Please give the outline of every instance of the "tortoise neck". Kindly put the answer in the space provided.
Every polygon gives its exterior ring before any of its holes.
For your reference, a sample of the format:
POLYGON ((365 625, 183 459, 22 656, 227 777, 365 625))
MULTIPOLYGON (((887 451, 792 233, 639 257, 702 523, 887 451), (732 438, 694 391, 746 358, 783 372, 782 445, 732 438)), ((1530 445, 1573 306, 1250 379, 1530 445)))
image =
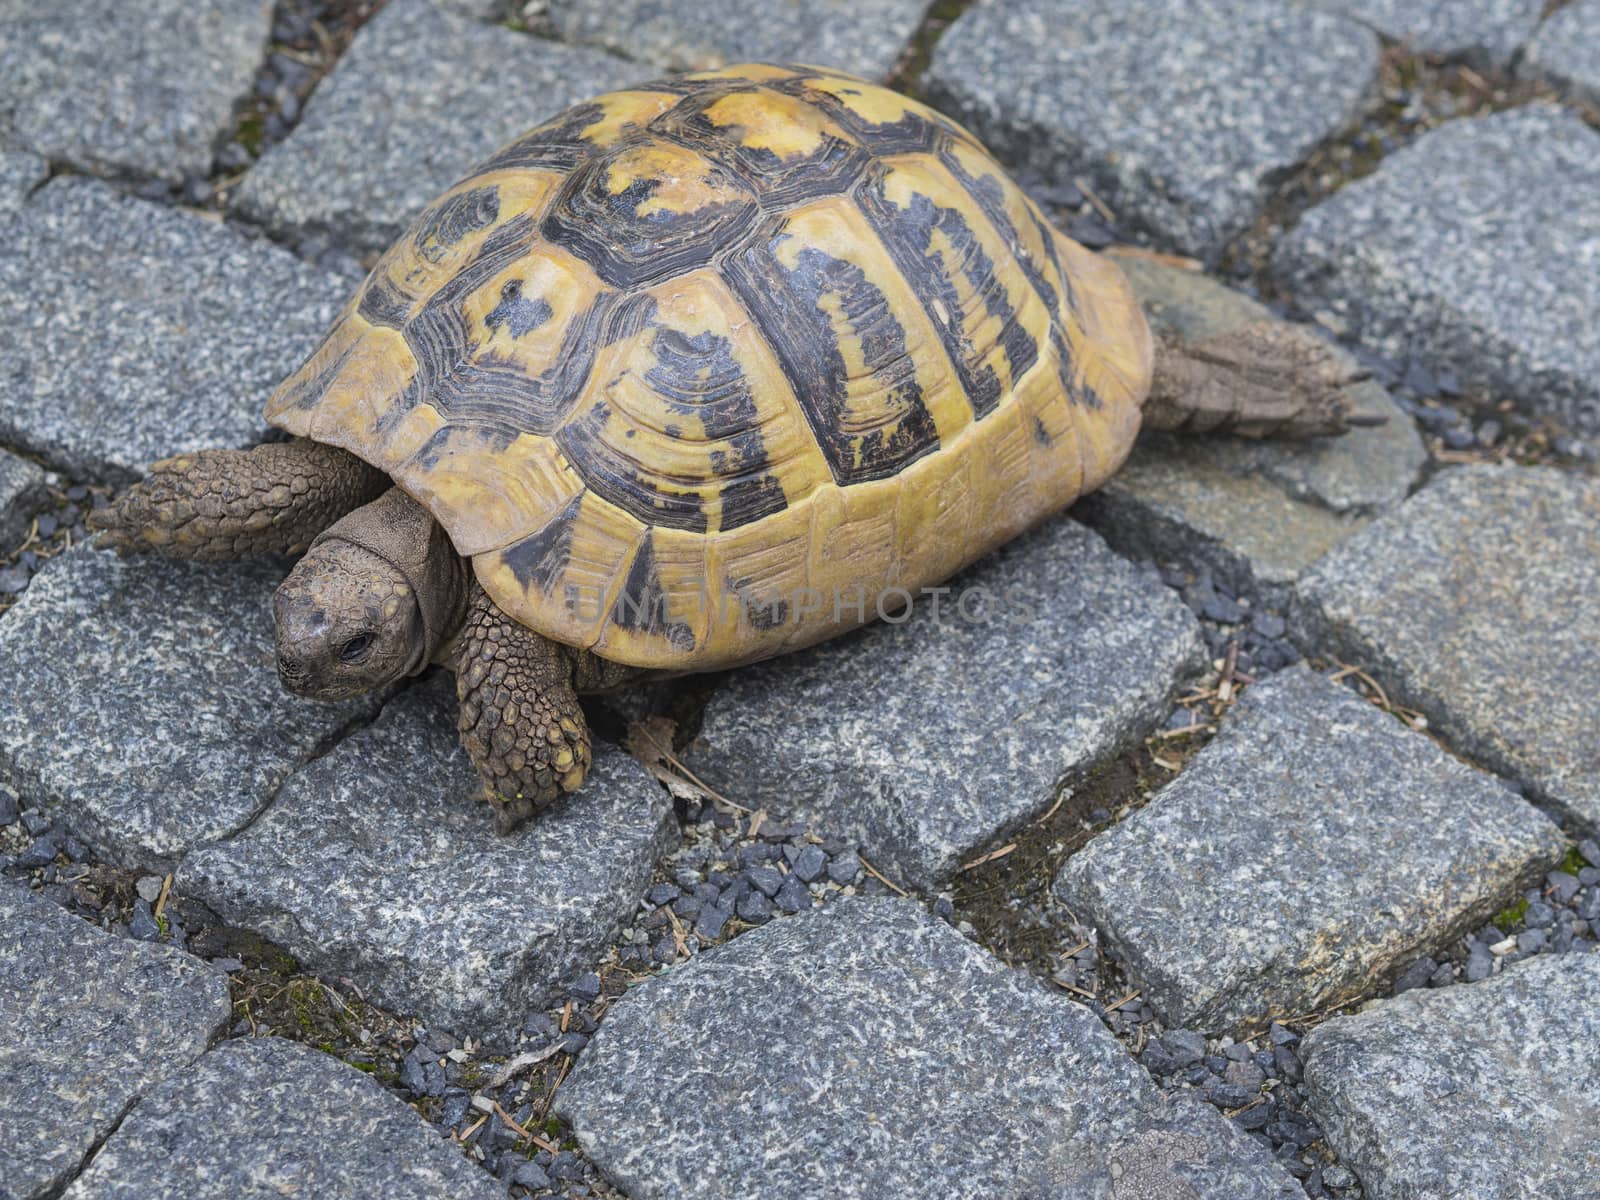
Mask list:
POLYGON ((423 628, 406 673, 416 675, 447 652, 465 620, 469 588, 470 565, 453 548, 445 531, 424 508, 396 486, 378 498, 345 516, 318 536, 313 546, 332 539, 353 544, 383 559, 401 573, 416 596, 423 628))

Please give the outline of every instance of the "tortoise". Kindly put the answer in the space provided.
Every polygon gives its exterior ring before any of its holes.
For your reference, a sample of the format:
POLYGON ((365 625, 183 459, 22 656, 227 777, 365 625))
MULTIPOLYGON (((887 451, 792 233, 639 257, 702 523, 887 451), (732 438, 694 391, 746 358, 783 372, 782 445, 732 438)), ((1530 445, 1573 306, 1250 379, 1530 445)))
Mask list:
POLYGON ((715 671, 795 650, 867 622, 883 596, 933 585, 1107 480, 1144 428, 1306 436, 1337 434, 1353 423, 1339 390, 1350 379, 1319 338, 1290 325, 1263 322, 1196 345, 1155 341, 1120 269, 1058 233, 970 132, 914 99, 828 69, 752 63, 651 82, 576 105, 504 147, 429 206, 381 258, 304 364, 270 395, 265 418, 289 440, 168 457, 93 520, 103 545, 202 561, 272 553, 303 554, 273 598, 278 674, 290 692, 330 701, 385 686, 441 662, 457 672, 460 735, 503 830, 581 784, 592 754, 579 694, 621 688, 647 674, 715 671))

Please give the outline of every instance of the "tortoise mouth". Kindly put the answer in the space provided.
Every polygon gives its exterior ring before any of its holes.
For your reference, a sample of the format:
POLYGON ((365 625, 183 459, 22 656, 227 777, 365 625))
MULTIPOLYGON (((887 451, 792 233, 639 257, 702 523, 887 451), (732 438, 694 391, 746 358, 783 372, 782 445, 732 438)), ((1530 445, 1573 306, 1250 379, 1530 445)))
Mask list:
POLYGON ((346 682, 332 682, 318 677, 310 663, 279 652, 276 662, 278 675, 283 688, 290 693, 302 698, 326 702, 332 702, 350 699, 369 689, 365 685, 346 682))

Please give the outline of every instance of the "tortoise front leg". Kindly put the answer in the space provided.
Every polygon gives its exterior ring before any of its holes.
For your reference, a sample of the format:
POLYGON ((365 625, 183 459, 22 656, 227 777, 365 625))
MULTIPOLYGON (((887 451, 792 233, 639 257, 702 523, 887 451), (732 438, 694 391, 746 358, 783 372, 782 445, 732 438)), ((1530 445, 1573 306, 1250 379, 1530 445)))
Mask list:
POLYGON ((458 725, 461 741, 482 779, 481 795, 494 805, 498 830, 508 832, 537 810, 581 786, 591 762, 590 736, 575 688, 575 652, 531 630, 505 615, 476 583, 454 659, 460 708, 458 725))
POLYGON ((246 450, 211 449, 171 457, 152 464, 146 477, 104 508, 92 512, 89 526, 101 534, 101 542, 123 555, 154 551, 168 557, 205 561, 225 560, 260 554, 303 552, 317 534, 351 511, 376 498, 392 485, 390 478, 353 455, 333 447, 302 439, 266 444, 246 450))

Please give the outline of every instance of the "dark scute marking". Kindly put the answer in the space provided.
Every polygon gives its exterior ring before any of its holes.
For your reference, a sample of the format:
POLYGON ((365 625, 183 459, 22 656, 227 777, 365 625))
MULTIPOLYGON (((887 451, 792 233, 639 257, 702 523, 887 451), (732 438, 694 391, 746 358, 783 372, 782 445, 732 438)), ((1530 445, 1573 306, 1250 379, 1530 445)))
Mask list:
POLYGON ((653 92, 686 96, 695 96, 711 91, 725 90, 745 82, 741 79, 731 78, 692 80, 677 76, 669 76, 630 86, 629 90, 643 92, 653 92))
POLYGON ((727 339, 708 331, 690 335, 664 328, 656 333, 651 344, 657 363, 645 374, 646 382, 678 412, 699 416, 706 439, 725 443, 710 451, 709 459, 716 480, 721 484, 721 530, 736 528, 785 509, 787 502, 781 483, 771 472, 758 411, 749 385, 727 339))
POLYGON ((525 590, 538 590, 542 595, 550 596, 564 574, 570 560, 574 529, 579 516, 581 500, 580 496, 573 500, 544 528, 502 551, 501 558, 525 590))
POLYGON ((814 199, 847 191, 866 169, 870 157, 866 149, 836 137, 825 137, 816 153, 786 160, 767 148, 747 145, 738 137, 736 125, 719 126, 706 116, 704 111, 727 95, 750 88, 729 88, 720 93, 687 100, 656 119, 651 128, 663 138, 688 149, 752 183, 763 212, 781 212, 814 199))
POLYGON ((842 128, 875 155, 880 157, 929 151, 935 143, 941 127, 928 119, 909 112, 895 122, 882 124, 872 122, 851 109, 833 92, 815 86, 815 79, 802 78, 775 81, 770 87, 796 97, 821 109, 842 128))
POLYGON ((936 427, 923 401, 914 363, 907 353, 905 335, 885 297, 854 264, 809 247, 800 251, 793 271, 778 260, 775 247, 788 237, 779 225, 723 264, 724 275, 751 313, 783 365, 836 481, 845 485, 891 476, 940 446, 936 427), (847 430, 848 372, 833 326, 822 306, 824 296, 834 296, 862 348, 865 366, 904 415, 893 426, 860 433, 847 430))
POLYGON ((489 227, 497 219, 499 212, 498 188, 490 185, 455 195, 429 209, 425 214, 413 237, 414 245, 418 254, 431 263, 439 264, 451 248, 472 233, 489 227))
POLYGON ((508 168, 548 169, 566 173, 600 149, 583 138, 584 132, 604 118, 605 110, 600 104, 591 101, 571 107, 537 128, 498 151, 477 168, 476 174, 508 168))
POLYGON ((1010 378, 1016 381, 1038 360, 1037 343, 1019 321, 996 269, 962 213, 952 208, 935 205, 929 196, 914 194, 909 209, 901 209, 887 199, 881 175, 859 191, 858 202, 873 228, 921 300, 954 365, 975 417, 981 419, 995 409, 1003 397, 1001 380, 965 332, 963 307, 952 269, 959 270, 986 314, 1000 322, 999 340, 1010 367, 1010 378), (943 234, 958 262, 953 265, 934 251, 935 234, 943 234))
POLYGON ((617 626, 637 633, 663 637, 673 646, 682 649, 691 649, 695 643, 693 632, 687 624, 670 619, 667 594, 662 588, 656 566, 652 535, 645 538, 639 546, 625 582, 612 611, 612 620, 617 626))
POLYGON ((787 621, 789 608, 787 599, 780 594, 767 601, 752 597, 747 591, 751 583, 749 579, 734 580, 728 579, 725 584, 739 599, 744 613, 754 630, 765 631, 782 626, 787 621))
MULTIPOLYGON (((650 340, 655 361, 641 380, 664 401, 666 410, 699 420, 711 473, 705 482, 721 499, 721 529, 735 528, 782 510, 787 502, 780 482, 771 472, 758 411, 750 387, 727 339, 707 331, 691 335, 667 328, 656 328, 650 340)), ((602 403, 584 413, 555 435, 565 454, 591 491, 647 524, 704 533, 709 524, 702 492, 663 491, 622 449, 606 440, 606 425, 612 410, 602 403)), ((625 317, 620 316, 625 300, 610 320, 630 326, 630 335, 654 325, 655 306, 634 305, 625 317)), ((682 440, 688 422, 669 421, 661 431, 669 438, 682 440)), ((622 437, 630 440, 637 431, 624 427, 622 437)))
MULTIPOLYGON (((1049 336, 1055 354, 1058 379, 1063 392, 1073 403, 1092 408, 1100 407, 1100 397, 1073 381, 1073 357, 1070 344, 1061 325, 1061 312, 1072 300, 1070 296, 1059 296, 1054 285, 1028 253, 1004 206, 1004 184, 995 175, 971 176, 945 146, 940 148, 940 160, 961 185, 1013 253, 1030 285, 1044 303, 1050 319, 1049 336)), ((1034 221, 1058 279, 1065 283, 1065 275, 1056 259, 1051 231, 1034 221)))
POLYGON ((634 336, 641 331, 653 324, 657 310, 657 303, 654 297, 647 294, 635 293, 626 296, 618 302, 608 315, 600 334, 602 346, 610 346, 634 336))
POLYGON ((1054 439, 1041 419, 1036 414, 1033 419, 1033 430, 1035 441, 1042 446, 1048 447, 1053 444, 1054 439))
MULTIPOLYGON (((320 403, 332 382, 340 373, 360 341, 353 340, 331 362, 313 376, 303 379, 284 394, 287 405, 300 409, 313 409, 320 403)), ((323 336, 318 345, 307 358, 307 363, 313 360, 339 328, 340 323, 335 323, 323 336)))
POLYGON ((707 171, 738 198, 715 202, 691 211, 641 211, 659 187, 659 180, 635 179, 621 193, 612 193, 606 181, 613 151, 581 163, 563 185, 541 227, 545 237, 589 264, 604 281, 619 288, 633 289, 705 265, 725 246, 742 239, 760 215, 753 192, 738 176, 706 159, 707 171))
POLYGON ((375 272, 369 279, 363 292, 357 312, 372 325, 397 329, 402 328, 410 314, 413 298, 402 291, 386 273, 375 272))
POLYGON ((661 491, 640 475, 638 465, 604 441, 604 431, 612 410, 602 402, 581 413, 554 434, 564 454, 591 491, 624 509, 643 523, 703 533, 707 531, 707 520, 700 494, 696 492, 669 493, 661 491))
POLYGON ((525 213, 493 230, 470 261, 462 265, 425 303, 406 328, 406 337, 417 359, 424 392, 431 395, 439 380, 459 370, 468 361, 474 348, 463 311, 465 300, 497 274, 529 252, 536 238, 533 218, 525 213))
POLYGON ((588 309, 568 325, 550 368, 532 379, 523 364, 481 351, 473 359, 461 361, 451 370, 434 375, 425 398, 453 425, 468 426, 489 437, 493 444, 503 447, 524 433, 548 437, 560 426, 579 397, 590 374, 599 344, 599 331, 616 301, 615 292, 598 294, 588 309))
POLYGON ((522 295, 522 281, 512 280, 503 285, 501 302, 485 317, 486 326, 494 330, 505 324, 512 338, 518 338, 546 323, 554 313, 551 307, 543 298, 530 299, 522 295))

